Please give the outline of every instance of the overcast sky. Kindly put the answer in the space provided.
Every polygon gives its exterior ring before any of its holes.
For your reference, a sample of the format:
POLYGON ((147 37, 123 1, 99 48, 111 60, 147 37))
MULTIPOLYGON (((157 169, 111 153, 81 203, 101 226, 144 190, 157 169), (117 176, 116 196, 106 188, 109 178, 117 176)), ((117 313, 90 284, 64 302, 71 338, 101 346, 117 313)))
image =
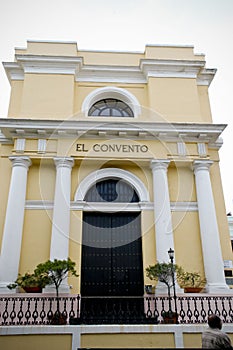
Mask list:
MULTIPOLYGON (((232 77, 233 51, 232 45, 233 25, 233 0, 39 0, 6 0, 0 2, 0 61, 14 61, 14 47, 26 47, 28 40, 47 40, 76 41, 79 49, 144 51, 146 44, 157 44, 194 45, 194 53, 205 53, 207 68, 217 68, 217 73, 209 89, 212 114, 214 123, 225 123, 229 125, 222 135, 224 142, 220 152, 220 163, 226 207, 226 212, 233 211, 233 172, 232 161, 233 139, 233 81, 232 77)), ((6 117, 8 108, 10 87, 1 64, 0 69, 0 117, 6 117)))

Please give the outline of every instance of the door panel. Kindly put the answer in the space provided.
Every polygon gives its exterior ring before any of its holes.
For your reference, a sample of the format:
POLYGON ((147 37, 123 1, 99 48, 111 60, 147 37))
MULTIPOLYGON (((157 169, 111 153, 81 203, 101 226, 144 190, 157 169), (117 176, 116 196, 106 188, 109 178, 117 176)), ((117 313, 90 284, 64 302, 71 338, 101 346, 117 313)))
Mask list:
POLYGON ((138 296, 143 295, 143 277, 142 254, 140 218, 140 213, 96 213, 84 213, 83 222, 83 236, 82 257, 81 280, 81 292, 82 296, 138 296))

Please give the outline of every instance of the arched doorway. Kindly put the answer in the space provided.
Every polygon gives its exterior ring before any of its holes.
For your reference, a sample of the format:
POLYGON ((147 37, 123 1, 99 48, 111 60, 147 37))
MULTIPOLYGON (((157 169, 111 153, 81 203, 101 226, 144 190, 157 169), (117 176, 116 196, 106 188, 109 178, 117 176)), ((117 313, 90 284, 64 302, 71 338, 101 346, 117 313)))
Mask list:
POLYGON ((108 210, 103 212, 99 211, 87 211, 83 213, 83 228, 82 251, 81 274, 81 294, 83 302, 83 318, 92 318, 93 323, 117 321, 119 322, 117 313, 120 307, 121 317, 132 308, 139 312, 143 312, 143 307, 142 298, 144 290, 141 233, 141 211, 127 211, 127 204, 132 203, 138 204, 139 200, 138 194, 132 186, 121 179, 112 178, 98 181, 88 190, 84 199, 87 203, 95 202, 108 204, 108 210), (119 211, 115 208, 121 203, 119 211), (116 314, 112 315, 114 311, 116 314))

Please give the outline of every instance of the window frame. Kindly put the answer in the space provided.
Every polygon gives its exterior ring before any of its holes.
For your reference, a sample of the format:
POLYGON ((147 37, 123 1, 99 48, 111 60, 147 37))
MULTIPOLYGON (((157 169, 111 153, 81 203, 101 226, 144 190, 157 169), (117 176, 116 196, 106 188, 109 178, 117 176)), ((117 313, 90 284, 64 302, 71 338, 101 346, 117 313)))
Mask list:
MULTIPOLYGON (((81 110, 85 117, 91 118, 92 117, 87 115, 91 107, 97 102, 104 99, 117 99, 123 102, 131 108, 133 112, 134 118, 137 118, 140 114, 141 116, 141 107, 136 97, 126 89, 115 87, 110 86, 106 87, 100 88, 94 90, 89 94, 87 95, 82 104, 82 106, 81 110)), ((132 116, 128 118, 132 119, 132 116)), ((118 117, 121 118, 123 117, 118 117)))

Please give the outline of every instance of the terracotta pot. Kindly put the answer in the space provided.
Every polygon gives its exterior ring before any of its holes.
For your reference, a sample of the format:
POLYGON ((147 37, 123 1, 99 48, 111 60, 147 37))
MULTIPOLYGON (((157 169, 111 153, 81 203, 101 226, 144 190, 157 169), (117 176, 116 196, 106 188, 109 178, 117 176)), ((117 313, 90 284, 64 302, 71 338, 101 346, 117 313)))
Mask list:
POLYGON ((25 287, 23 288, 26 293, 40 293, 42 292, 42 288, 38 286, 33 286, 35 287, 25 287))
POLYGON ((185 287, 184 290, 185 293, 199 293, 201 292, 203 288, 201 287, 185 287))
POLYGON ((50 322, 50 324, 55 325, 66 325, 67 323, 67 317, 61 314, 63 313, 59 312, 55 312, 55 314, 51 317, 50 322))
POLYGON ((172 317, 163 317, 163 322, 161 323, 166 324, 176 324, 176 317, 174 316, 172 317))
POLYGON ((162 315, 163 319, 162 323, 165 324, 176 324, 178 320, 179 315, 174 312, 171 313, 173 314, 167 315, 162 315))

